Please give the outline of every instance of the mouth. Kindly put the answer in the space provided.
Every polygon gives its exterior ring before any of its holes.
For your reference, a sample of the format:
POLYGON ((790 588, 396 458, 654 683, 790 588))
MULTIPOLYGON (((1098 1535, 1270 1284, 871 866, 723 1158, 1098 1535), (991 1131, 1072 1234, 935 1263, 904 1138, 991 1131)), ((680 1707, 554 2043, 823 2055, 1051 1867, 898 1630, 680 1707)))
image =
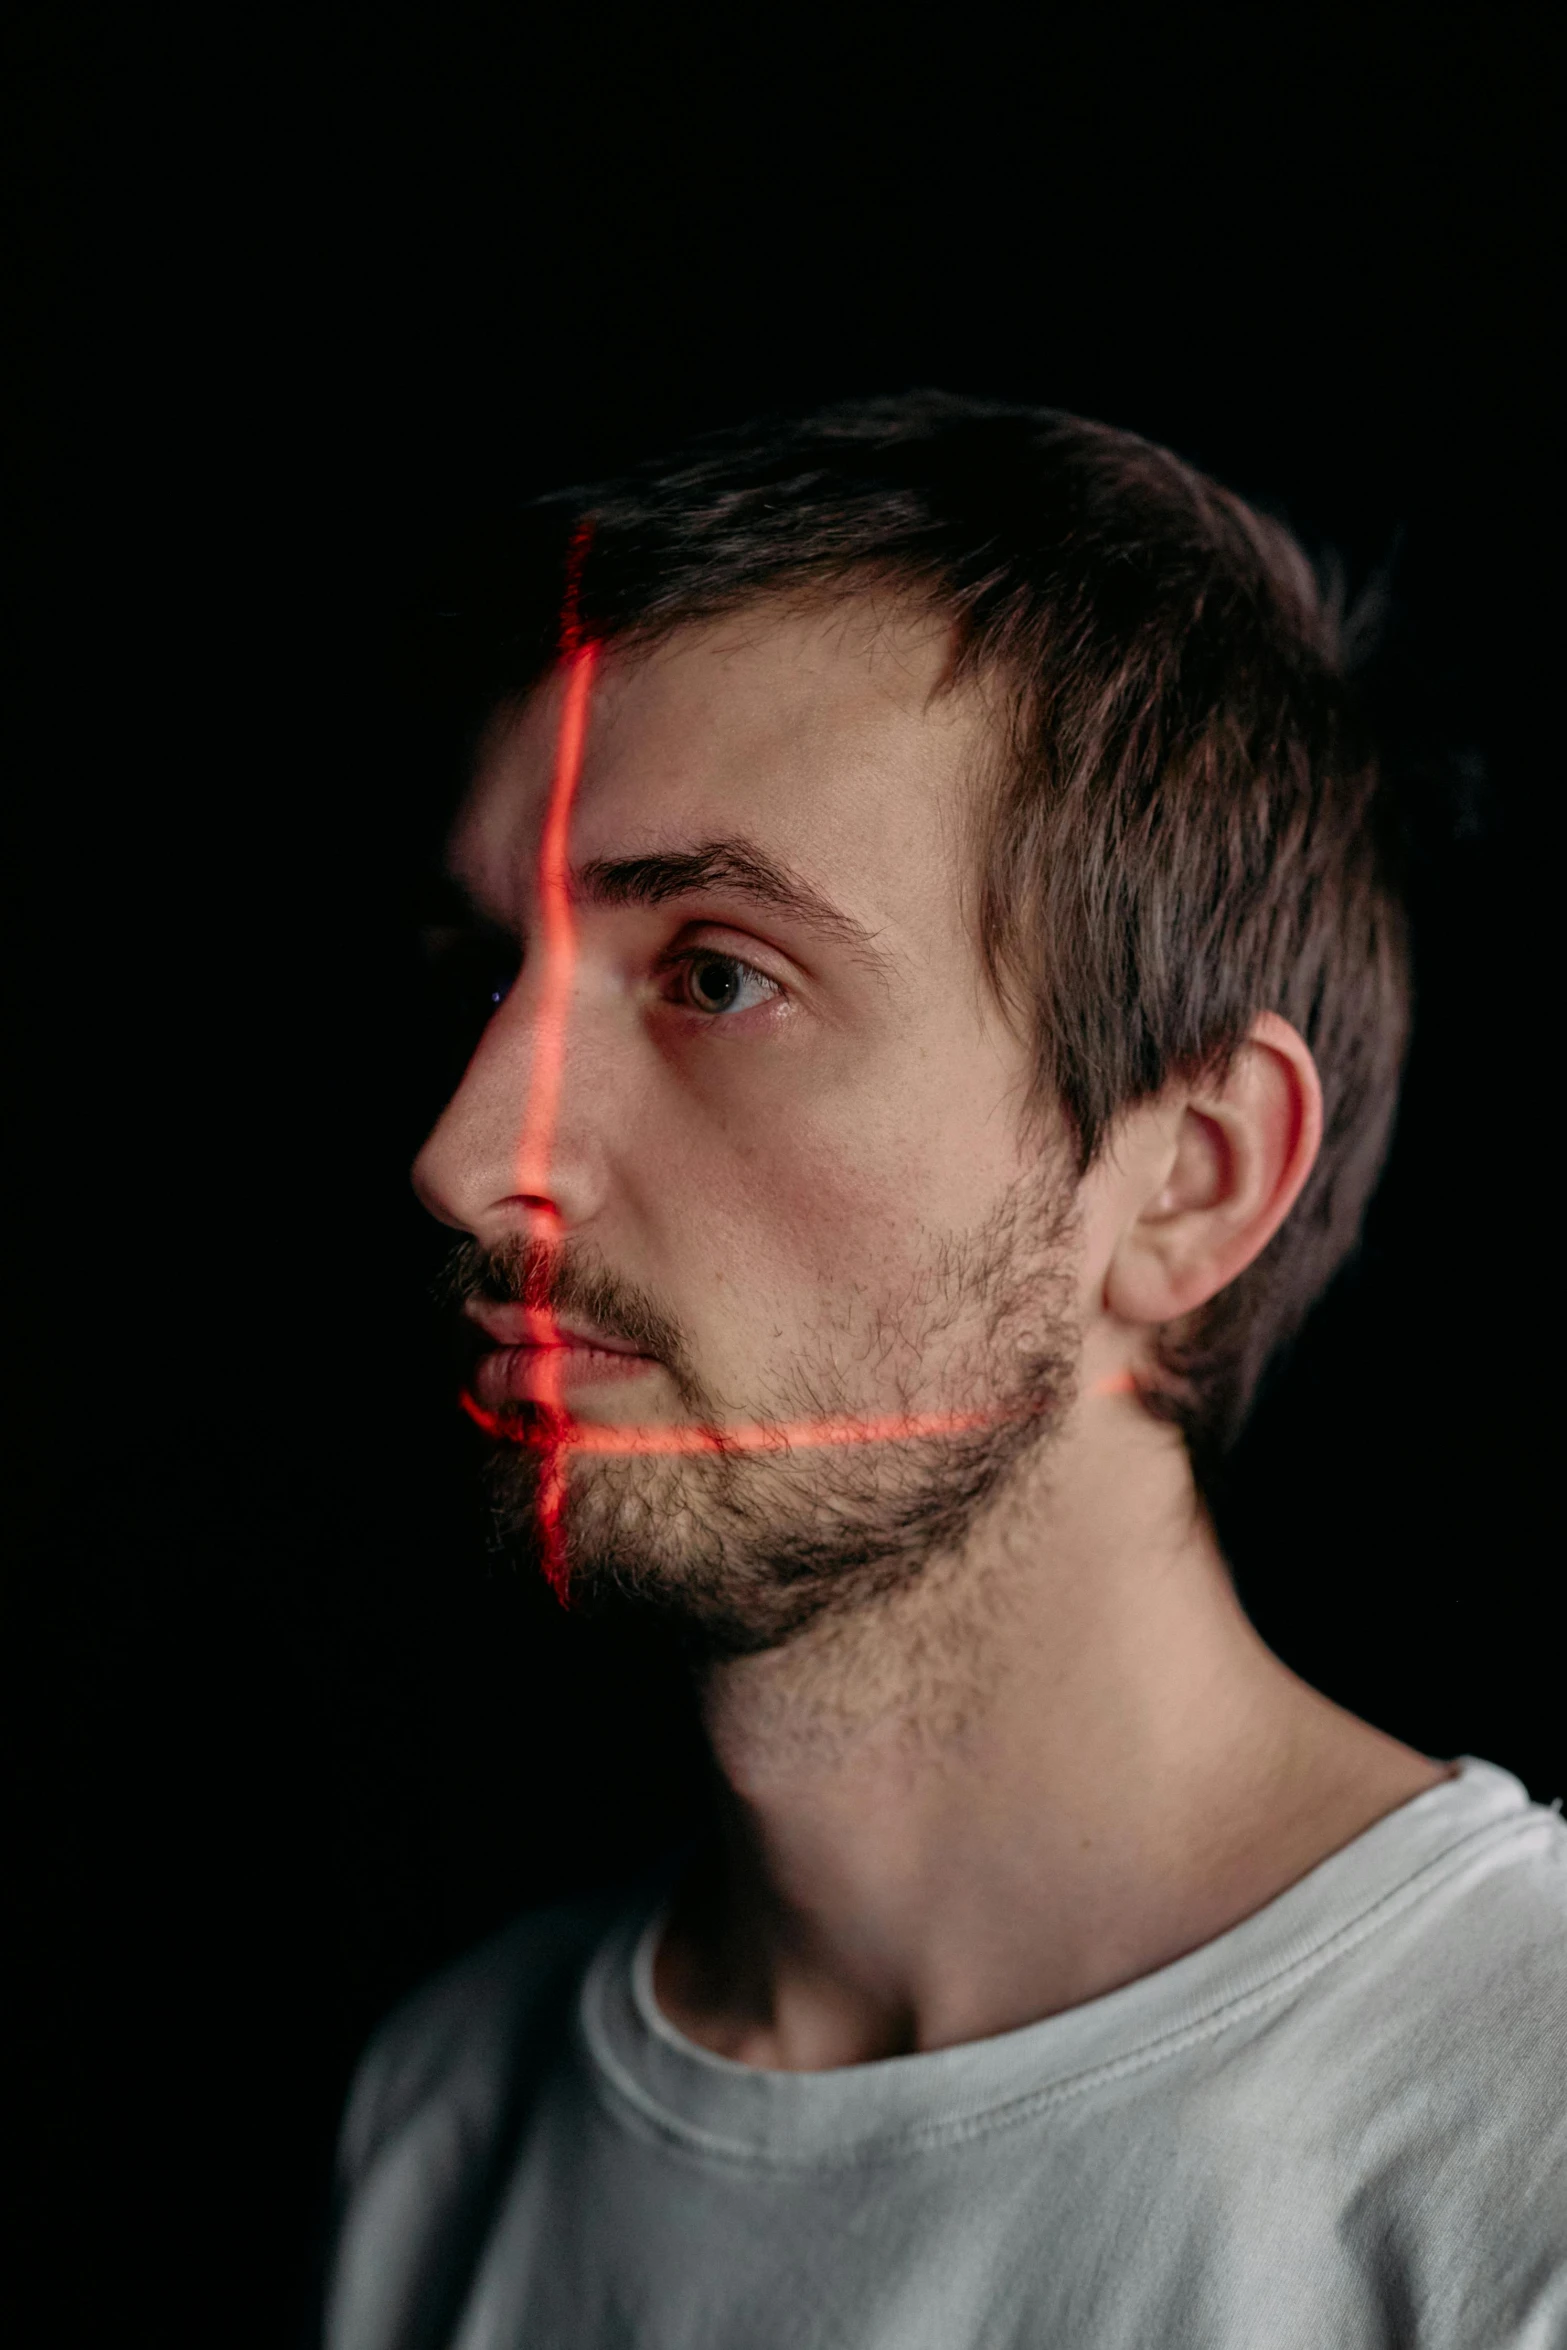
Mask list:
POLYGON ((492 1343, 479 1354, 469 1381, 474 1400, 489 1412, 501 1414, 525 1404, 558 1405, 572 1391, 622 1383, 659 1367, 657 1360, 623 1340, 570 1317, 558 1318, 547 1309, 473 1301, 464 1308, 468 1320, 492 1343))

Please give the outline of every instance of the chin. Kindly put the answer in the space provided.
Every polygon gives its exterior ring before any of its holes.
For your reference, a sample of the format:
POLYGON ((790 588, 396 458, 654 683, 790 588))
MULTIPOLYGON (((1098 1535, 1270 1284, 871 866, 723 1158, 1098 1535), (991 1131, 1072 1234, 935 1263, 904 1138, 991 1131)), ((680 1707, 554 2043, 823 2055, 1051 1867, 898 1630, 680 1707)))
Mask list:
MULTIPOLYGON (((1040 1409, 1026 1417, 1013 1413, 958 1435, 780 1454, 573 1456, 569 1466, 561 1518, 567 1600, 587 1611, 657 1618, 712 1657, 751 1655, 782 1645, 828 1614, 851 1613, 917 1581, 935 1558, 956 1555, 1026 1459, 1038 1452, 1056 1415, 1040 1409)), ((542 1456, 529 1448, 507 1448, 491 1466, 491 1495, 502 1531, 535 1557, 542 1456)))

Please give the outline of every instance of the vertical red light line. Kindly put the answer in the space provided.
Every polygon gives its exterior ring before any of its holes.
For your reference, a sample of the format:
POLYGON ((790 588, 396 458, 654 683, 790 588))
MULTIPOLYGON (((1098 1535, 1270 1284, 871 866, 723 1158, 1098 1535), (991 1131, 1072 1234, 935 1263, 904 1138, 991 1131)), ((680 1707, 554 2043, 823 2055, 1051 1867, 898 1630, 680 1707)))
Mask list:
MULTIPOLYGON (((529 1089, 524 1111, 516 1188, 531 1204, 532 1236, 543 1244, 548 1268, 564 1243, 553 1193, 553 1162, 569 1019, 577 972, 577 936, 571 901, 569 845, 571 818, 581 771, 598 646, 581 638, 578 610, 579 582, 588 537, 585 527, 573 538, 561 635, 564 683, 551 784, 539 849, 538 910, 541 968, 529 1089)), ((567 1584, 564 1523, 567 1415, 562 1394, 563 1340, 546 1281, 530 1334, 539 1347, 537 1399, 543 1418, 537 1511, 544 1575, 563 1602, 567 1584)))

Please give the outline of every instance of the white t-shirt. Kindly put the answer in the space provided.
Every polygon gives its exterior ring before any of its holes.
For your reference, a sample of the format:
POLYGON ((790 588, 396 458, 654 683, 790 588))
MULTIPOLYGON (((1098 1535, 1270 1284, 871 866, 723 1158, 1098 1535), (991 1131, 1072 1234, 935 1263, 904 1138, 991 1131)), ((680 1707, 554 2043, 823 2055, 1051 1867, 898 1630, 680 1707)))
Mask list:
POLYGON ((1031 2026, 960 2047, 812 2074, 754 2070, 703 2052, 658 2013, 650 1984, 658 1910, 548 1912, 514 1926, 422 1992, 383 2029, 363 2065, 344 2124, 344 2208, 328 2307, 329 2350, 1105 2350, 1564 2350, 1567 2345, 1567 1827, 1499 1769, 1473 1762, 1372 1828, 1229 1933, 1142 1980, 1031 2026))

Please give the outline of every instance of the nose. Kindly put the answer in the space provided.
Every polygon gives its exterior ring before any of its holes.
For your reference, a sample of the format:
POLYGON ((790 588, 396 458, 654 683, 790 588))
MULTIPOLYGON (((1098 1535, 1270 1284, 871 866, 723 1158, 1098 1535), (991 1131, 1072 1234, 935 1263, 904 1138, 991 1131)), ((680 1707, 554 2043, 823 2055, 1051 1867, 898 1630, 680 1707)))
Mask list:
POLYGON ((559 1117, 570 1024, 580 976, 576 932, 570 901, 569 834, 586 739, 598 647, 577 641, 574 582, 567 591, 568 650, 560 672, 553 767, 539 845, 536 878, 537 946, 499 1017, 491 1022, 454 1098, 415 1163, 414 1184, 420 1198, 436 1217, 485 1241, 521 1227, 539 1237, 555 1237, 589 1213, 587 1195, 560 1144, 559 1117))
POLYGON ((584 1067, 586 1038, 573 1034, 573 999, 546 955, 529 964, 488 1026, 460 1084, 415 1161, 411 1180, 422 1205, 439 1220, 490 1245, 519 1233, 546 1239, 586 1223, 597 1207, 601 1182, 587 1109, 592 1096, 584 1067))

